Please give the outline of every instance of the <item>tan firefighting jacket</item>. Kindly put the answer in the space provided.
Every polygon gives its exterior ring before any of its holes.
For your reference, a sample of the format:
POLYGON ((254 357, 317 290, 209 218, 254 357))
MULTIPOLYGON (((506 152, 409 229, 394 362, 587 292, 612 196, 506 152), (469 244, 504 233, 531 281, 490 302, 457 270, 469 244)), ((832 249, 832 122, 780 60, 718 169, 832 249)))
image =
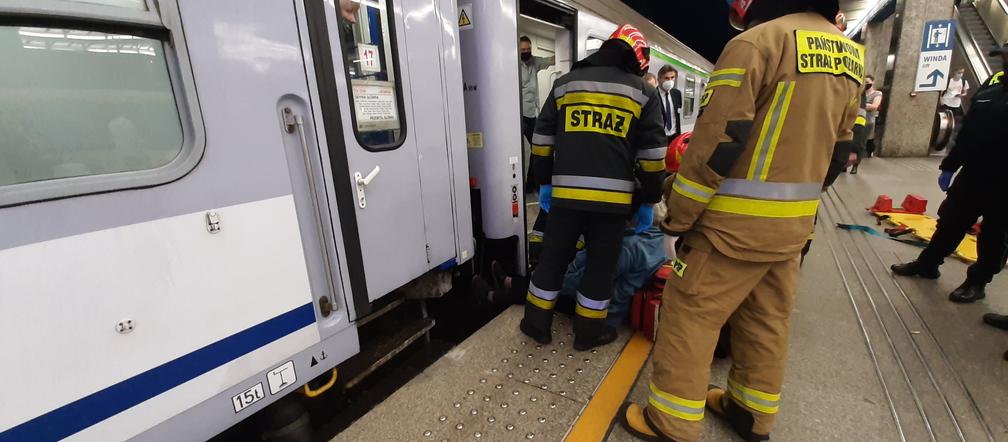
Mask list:
POLYGON ((740 260, 766 262, 790 259, 799 253, 812 230, 821 192, 832 162, 846 162, 859 105, 859 96, 864 74, 864 48, 845 37, 825 17, 811 12, 788 15, 753 27, 729 42, 715 66, 701 101, 702 111, 679 171, 665 195, 668 212, 661 226, 666 233, 676 235, 692 230, 704 234, 721 253, 740 260))

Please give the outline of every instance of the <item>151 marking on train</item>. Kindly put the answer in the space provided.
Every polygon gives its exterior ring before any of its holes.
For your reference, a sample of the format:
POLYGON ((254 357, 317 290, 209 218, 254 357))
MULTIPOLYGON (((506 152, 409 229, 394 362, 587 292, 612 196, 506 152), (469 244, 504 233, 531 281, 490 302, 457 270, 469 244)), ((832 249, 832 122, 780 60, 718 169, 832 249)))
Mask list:
POLYGON ((261 382, 235 396, 232 399, 233 407, 236 414, 251 405, 257 402, 265 397, 262 383, 261 382))

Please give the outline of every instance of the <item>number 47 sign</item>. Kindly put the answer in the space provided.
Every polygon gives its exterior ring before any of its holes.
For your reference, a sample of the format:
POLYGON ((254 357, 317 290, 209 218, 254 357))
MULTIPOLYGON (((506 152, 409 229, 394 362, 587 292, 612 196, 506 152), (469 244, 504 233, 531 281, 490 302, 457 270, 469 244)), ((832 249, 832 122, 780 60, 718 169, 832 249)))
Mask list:
POLYGON ((943 20, 925 22, 915 86, 915 92, 936 91, 941 91, 945 89, 950 68, 954 41, 955 21, 943 20))
POLYGON ((364 44, 358 44, 358 61, 361 73, 376 73, 381 71, 381 65, 378 54, 378 48, 376 45, 364 44))

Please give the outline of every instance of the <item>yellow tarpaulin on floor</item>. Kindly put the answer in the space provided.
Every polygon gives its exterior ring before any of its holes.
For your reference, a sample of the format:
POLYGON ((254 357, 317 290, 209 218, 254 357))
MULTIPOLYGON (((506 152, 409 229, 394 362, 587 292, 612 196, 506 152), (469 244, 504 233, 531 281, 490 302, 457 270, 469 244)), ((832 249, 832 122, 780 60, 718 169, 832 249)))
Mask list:
MULTIPOLYGON (((929 243, 936 229, 937 220, 927 215, 899 213, 877 212, 873 212, 878 216, 884 216, 888 217, 886 221, 897 226, 905 226, 913 230, 913 235, 929 243)), ((968 262, 972 263, 977 261, 977 237, 969 233, 955 251, 956 256, 968 262)))

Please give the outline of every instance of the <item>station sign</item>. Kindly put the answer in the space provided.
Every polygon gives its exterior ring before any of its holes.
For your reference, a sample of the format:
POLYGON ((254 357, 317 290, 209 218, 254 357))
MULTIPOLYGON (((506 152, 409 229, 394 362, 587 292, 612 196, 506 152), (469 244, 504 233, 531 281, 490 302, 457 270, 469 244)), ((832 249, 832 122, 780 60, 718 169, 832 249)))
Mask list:
POLYGON ((921 49, 915 83, 915 92, 941 91, 945 90, 950 71, 956 25, 955 20, 937 20, 925 22, 921 49))

